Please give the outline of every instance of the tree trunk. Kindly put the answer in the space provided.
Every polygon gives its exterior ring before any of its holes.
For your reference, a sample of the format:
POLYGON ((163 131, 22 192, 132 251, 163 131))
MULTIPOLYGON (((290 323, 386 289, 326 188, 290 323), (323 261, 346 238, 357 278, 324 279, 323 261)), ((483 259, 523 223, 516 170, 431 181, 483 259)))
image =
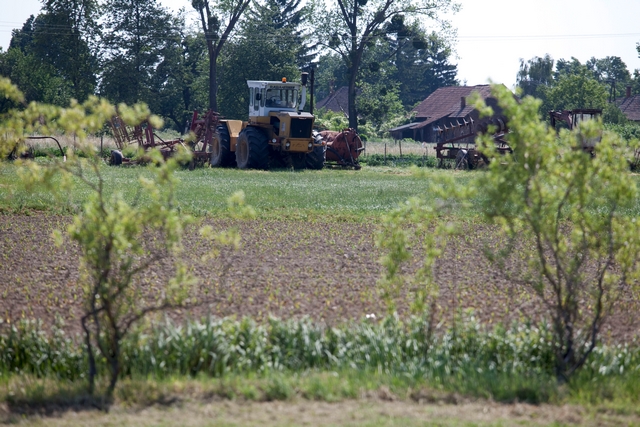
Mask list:
POLYGON ((209 57, 209 108, 214 111, 218 111, 217 102, 217 90, 218 86, 217 81, 217 56, 213 50, 211 49, 209 57))
POLYGON ((355 63, 351 66, 350 74, 348 92, 348 105, 349 123, 349 127, 355 129, 357 132, 358 126, 357 114, 356 103, 356 82, 357 70, 358 68, 355 63))
POLYGON ((95 388, 95 378, 97 371, 93 349, 91 341, 91 334, 89 328, 86 323, 89 315, 85 315, 87 316, 82 317, 82 326, 84 330, 85 334, 85 344, 87 349, 88 357, 89 368, 88 379, 89 382, 88 387, 88 391, 89 395, 93 395, 95 388))

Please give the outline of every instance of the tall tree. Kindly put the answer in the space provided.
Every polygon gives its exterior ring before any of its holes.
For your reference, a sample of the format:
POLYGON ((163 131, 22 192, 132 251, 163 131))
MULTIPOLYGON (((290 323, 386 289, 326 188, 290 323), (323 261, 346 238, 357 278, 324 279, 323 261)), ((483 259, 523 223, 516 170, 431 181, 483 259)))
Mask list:
POLYGON ((572 56, 571 60, 559 59, 556 64, 556 70, 554 73, 554 80, 559 80, 561 76, 568 75, 577 75, 582 74, 589 71, 587 67, 583 64, 576 58, 572 56))
MULTIPOLYGON (((312 28, 312 6, 304 5, 302 0, 263 0, 256 2, 256 7, 249 12, 249 21, 261 23, 260 28, 267 33, 254 33, 252 37, 269 37, 283 49, 288 50, 292 49, 296 51, 296 63, 299 68, 308 68, 311 62, 317 56, 316 49, 317 45, 311 43, 309 33, 312 28)), ((244 35, 247 35, 245 30, 244 35)))
POLYGON ((112 101, 132 104, 143 101, 149 103, 159 90, 158 82, 154 80, 158 65, 162 63, 169 52, 181 42, 178 30, 184 23, 177 17, 172 16, 167 10, 161 7, 158 0, 107 0, 105 7, 105 27, 103 41, 105 52, 100 93, 112 101))
POLYGON ((236 26, 241 17, 250 5, 251 0, 223 0, 210 5, 209 0, 192 0, 192 6, 200 15, 202 28, 204 32, 206 41, 209 60, 209 108, 216 111, 218 110, 217 97, 218 87, 217 62, 223 48, 236 26))
POLYGON ((387 34, 386 24, 390 22, 397 16, 404 16, 408 18, 416 18, 438 20, 440 15, 452 10, 457 10, 457 5, 450 0, 335 0, 329 11, 324 14, 325 22, 319 26, 316 34, 319 38, 319 43, 335 51, 341 56, 349 71, 348 99, 349 107, 349 126, 354 128, 358 127, 356 100, 356 86, 365 51, 374 46, 379 39, 387 34))
POLYGON ((43 13, 36 22, 34 34, 34 48, 41 58, 45 58, 60 72, 61 76, 70 82, 73 89, 73 96, 80 101, 84 101, 95 90, 98 61, 97 55, 98 47, 95 43, 100 33, 100 26, 98 22, 99 7, 97 0, 43 0, 43 13))
POLYGON ((34 101, 50 103, 56 105, 67 105, 73 95, 69 82, 46 58, 42 58, 34 47, 35 32, 36 22, 42 19, 42 14, 37 18, 32 15, 27 20, 21 29, 12 30, 12 37, 8 51, 4 53, 0 52, 0 75, 8 77, 24 92, 26 102, 34 101))
POLYGON ((516 84, 521 90, 523 95, 528 95, 536 97, 541 97, 543 91, 538 88, 548 86, 553 83, 553 73, 554 61, 548 53, 543 57, 535 57, 525 62, 524 59, 520 59, 520 67, 516 79, 516 84))
POLYGON ((586 63, 586 67, 593 73, 595 79, 604 84, 608 85, 610 89, 609 102, 620 96, 624 95, 626 85, 631 84, 631 75, 626 65, 620 57, 612 56, 608 56, 597 60, 594 56, 586 63))
POLYGON ((405 108, 412 108, 416 103, 420 102, 439 87, 457 85, 457 66, 449 63, 452 51, 447 41, 434 32, 428 33, 421 28, 418 22, 410 24, 405 24, 403 16, 396 16, 387 26, 387 48, 390 52, 392 62, 395 66, 395 71, 392 76, 392 82, 399 82, 399 95, 405 108))
POLYGON ((36 17, 31 16, 20 30, 14 30, 8 54, 4 62, 5 74, 24 89, 28 100, 42 101, 65 106, 72 97, 82 102, 95 91, 97 64, 96 50, 90 44, 99 30, 94 18, 97 13, 97 6, 94 0, 46 0, 40 14, 36 17))
POLYGON ((207 109, 207 101, 201 101, 197 94, 198 89, 197 84, 202 74, 202 64, 206 57, 206 47, 203 35, 188 32, 180 31, 181 43, 172 44, 165 50, 163 58, 152 77, 151 82, 152 86, 158 89, 157 95, 150 104, 153 111, 170 120, 173 129, 184 132, 186 123, 190 118, 194 109, 201 111, 207 109))

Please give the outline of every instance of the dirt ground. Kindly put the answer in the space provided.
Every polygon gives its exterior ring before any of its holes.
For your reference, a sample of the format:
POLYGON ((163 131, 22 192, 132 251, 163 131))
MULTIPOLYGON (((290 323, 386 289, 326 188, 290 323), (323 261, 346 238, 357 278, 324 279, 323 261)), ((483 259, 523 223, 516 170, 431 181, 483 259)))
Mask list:
MULTIPOLYGON (((175 318, 199 318, 210 314, 215 316, 248 315, 260 320, 270 315, 285 318, 306 316, 329 323, 362 318, 367 314, 384 315, 385 310, 376 285, 383 271, 378 261, 382 253, 374 245, 376 225, 363 223, 319 222, 258 220, 238 224, 242 238, 242 248, 215 261, 201 259, 208 247, 194 230, 186 232, 184 255, 193 273, 199 280, 195 298, 201 303, 198 307, 171 314, 175 318), (221 280, 221 271, 226 264, 230 266, 225 277, 221 280)), ((55 246, 51 237, 53 229, 65 229, 70 217, 35 215, 0 215, 0 316, 4 322, 14 322, 21 318, 38 318, 51 325, 57 317, 64 319, 68 329, 79 330, 80 298, 78 248, 70 243, 60 248, 55 246)), ((441 287, 438 318, 448 324, 457 309, 473 308, 477 317, 487 324, 534 318, 541 313, 541 305, 535 297, 510 284, 499 271, 486 263, 479 241, 492 235, 490 227, 475 227, 450 242, 442 264, 437 267, 437 279, 441 287)), ((604 340, 628 341, 640 332, 639 302, 624 296, 604 328, 604 340)), ((160 293, 171 272, 170 263, 165 263, 150 270, 141 284, 150 296, 160 293)), ((215 228, 229 226, 221 221, 203 220, 215 228)))
POLYGON ((108 414, 96 410, 82 411, 68 411, 45 417, 34 416, 22 418, 11 417, 3 418, 7 413, 0 404, 0 420, 10 424, 40 426, 113 426, 117 425, 138 426, 254 426, 258 427, 287 426, 404 426, 468 426, 472 425, 491 426, 538 426, 553 425, 618 426, 637 425, 640 421, 637 416, 598 411, 589 414, 579 406, 562 406, 517 404, 502 404, 486 401, 473 401, 456 404, 438 404, 407 401, 392 401, 373 398, 330 403, 299 400, 291 402, 252 402, 230 401, 190 402, 167 406, 157 405, 140 409, 113 407, 108 414))

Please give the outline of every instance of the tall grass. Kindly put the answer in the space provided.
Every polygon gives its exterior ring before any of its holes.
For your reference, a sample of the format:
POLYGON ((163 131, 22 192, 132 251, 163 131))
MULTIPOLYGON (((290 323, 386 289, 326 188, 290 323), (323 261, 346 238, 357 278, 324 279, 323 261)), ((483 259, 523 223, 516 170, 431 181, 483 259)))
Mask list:
MULTIPOLYGON (((554 401, 558 398, 559 388, 554 376, 554 357, 550 344, 551 334, 547 327, 535 328, 530 324, 484 331, 474 319, 469 319, 456 329, 443 330, 428 341, 424 335, 425 320, 415 317, 402 321, 396 317, 388 317, 379 322, 364 321, 335 327, 325 327, 307 320, 282 321, 273 319, 262 325, 248 319, 239 320, 210 318, 202 322, 187 322, 180 325, 168 322, 132 334, 123 344, 123 377, 146 377, 162 379, 178 376, 198 377, 202 375, 221 378, 231 375, 270 375, 278 372, 337 371, 370 372, 403 379, 410 384, 426 384, 431 387, 504 401, 516 400, 534 402, 554 401)), ((84 377, 86 365, 79 337, 70 338, 57 331, 46 335, 37 322, 21 322, 0 334, 0 371, 2 375, 25 374, 74 380, 84 377)), ((587 365, 569 385, 575 398, 585 401, 600 401, 620 397, 636 402, 640 399, 640 346, 600 346, 591 356, 587 365)))

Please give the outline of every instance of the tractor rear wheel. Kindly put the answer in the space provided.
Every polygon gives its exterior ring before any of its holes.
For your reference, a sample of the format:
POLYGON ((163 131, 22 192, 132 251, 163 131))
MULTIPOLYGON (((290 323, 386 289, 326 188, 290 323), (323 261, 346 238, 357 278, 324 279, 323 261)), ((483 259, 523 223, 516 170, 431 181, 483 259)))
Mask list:
MULTIPOLYGON (((323 168, 325 163, 326 155, 326 145, 314 147, 313 151, 306 154, 306 167, 310 169, 319 170, 323 168)), ((313 135, 315 144, 322 144, 323 140, 322 136, 317 132, 314 131, 313 135)))
POLYGON ((237 167, 241 169, 267 169, 269 161, 268 148, 268 138, 263 131, 255 127, 248 127, 241 131, 238 137, 236 147, 236 159, 237 167))
POLYGON ((210 165, 213 167, 219 167, 234 166, 236 160, 234 155, 230 149, 230 137, 227 125, 223 124, 218 126, 217 127, 216 132, 213 136, 211 144, 211 148, 210 165))

